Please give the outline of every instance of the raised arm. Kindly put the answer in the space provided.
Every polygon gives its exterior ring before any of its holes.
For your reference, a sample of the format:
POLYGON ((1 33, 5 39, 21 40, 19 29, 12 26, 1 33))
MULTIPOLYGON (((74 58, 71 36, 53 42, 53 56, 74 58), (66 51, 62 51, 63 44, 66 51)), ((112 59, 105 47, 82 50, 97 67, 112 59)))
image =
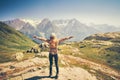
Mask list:
POLYGON ((62 42, 69 39, 73 38, 73 36, 69 36, 71 37, 66 37, 59 40, 59 42, 62 42))
POLYGON ((45 38, 36 36, 34 36, 32 37, 42 41, 47 42, 49 41, 45 38))

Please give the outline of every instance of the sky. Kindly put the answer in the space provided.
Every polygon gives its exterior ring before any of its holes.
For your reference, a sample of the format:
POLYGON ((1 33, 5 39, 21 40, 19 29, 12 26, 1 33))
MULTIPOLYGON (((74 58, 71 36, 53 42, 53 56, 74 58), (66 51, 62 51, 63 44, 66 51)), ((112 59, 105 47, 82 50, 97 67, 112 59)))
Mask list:
POLYGON ((92 23, 99 24, 107 24, 111 25, 120 26, 120 0, 0 0, 0 20, 8 20, 18 18, 36 19, 40 19, 49 18, 50 20, 59 19, 70 19, 75 18, 80 21, 87 24, 94 24, 92 23))

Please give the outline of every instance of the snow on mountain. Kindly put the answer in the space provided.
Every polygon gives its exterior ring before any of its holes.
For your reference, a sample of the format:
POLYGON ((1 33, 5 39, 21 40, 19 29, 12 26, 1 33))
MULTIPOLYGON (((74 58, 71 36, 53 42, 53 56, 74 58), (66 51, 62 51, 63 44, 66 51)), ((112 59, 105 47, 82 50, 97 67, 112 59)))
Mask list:
POLYGON ((24 23, 28 23, 35 27, 37 27, 37 26, 41 21, 42 20, 38 20, 26 19, 21 19, 19 20, 26 22, 24 23))
POLYGON ((21 31, 24 34, 31 38, 33 36, 31 35, 36 35, 43 36, 48 38, 50 34, 50 33, 55 32, 58 37, 59 38, 66 37, 64 36, 69 36, 71 35, 75 37, 73 40, 73 41, 77 41, 82 40, 87 36, 89 36, 89 35, 101 32, 111 32, 120 31, 120 28, 118 27, 113 26, 105 24, 97 25, 94 24, 90 25, 89 26, 83 23, 82 23, 76 19, 71 19, 61 20, 63 19, 59 20, 54 20, 52 21, 46 18, 40 21, 41 20, 22 19, 17 19, 6 21, 4 21, 5 23, 14 28, 17 30, 21 31))
POLYGON ((80 22, 76 19, 71 19, 65 28, 64 28, 62 33, 67 36, 71 35, 75 37, 75 38, 71 40, 77 41, 76 40, 78 41, 83 39, 87 36, 91 34, 92 34, 96 33, 96 29, 92 28, 93 27, 88 27, 87 25, 80 22))
POLYGON ((46 18, 42 20, 40 24, 39 23, 36 29, 40 32, 45 33, 45 35, 47 38, 50 34, 51 33, 53 32, 57 34, 58 36, 60 31, 59 28, 59 27, 53 24, 49 19, 46 18))
POLYGON ((35 31, 35 28, 28 23, 27 22, 24 26, 24 27, 21 28, 20 31, 25 34, 28 35, 33 33, 34 35, 35 31))
POLYGON ((69 22, 69 20, 64 20, 60 19, 62 20, 53 20, 52 23, 59 27, 63 27, 67 26, 67 25, 69 22))

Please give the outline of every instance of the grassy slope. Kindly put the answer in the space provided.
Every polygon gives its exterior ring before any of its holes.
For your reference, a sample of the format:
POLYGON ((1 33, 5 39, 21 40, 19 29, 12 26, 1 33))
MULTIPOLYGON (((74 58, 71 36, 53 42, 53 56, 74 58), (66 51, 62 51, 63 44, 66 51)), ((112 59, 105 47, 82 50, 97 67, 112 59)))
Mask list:
POLYGON ((25 36, 21 33, 5 24, 1 22, 0 23, 0 62, 7 61, 9 61, 9 58, 11 54, 21 51, 25 51, 24 50, 28 49, 34 45, 36 44, 31 40, 25 36))
MULTIPOLYGON (((75 42, 70 44, 72 45, 59 46, 60 50, 60 52, 59 50, 60 54, 71 55, 76 57, 80 57, 86 59, 97 63, 102 64, 109 66, 113 67, 112 68, 112 69, 116 69, 116 70, 120 71, 120 55, 118 51, 117 53, 117 50, 108 50, 110 47, 111 49, 111 47, 116 49, 116 46, 118 47, 118 45, 115 44, 120 44, 118 43, 113 43, 114 45, 110 44, 112 45, 103 45, 99 48, 95 48, 91 47, 94 45, 94 42, 90 41, 83 41, 81 42, 75 42), (79 53, 77 50, 76 53, 77 54, 73 54, 71 53, 75 53, 74 51, 76 48, 79 49, 79 53), (79 54, 80 53, 82 54, 79 54)), ((98 70, 94 71, 96 72, 94 73, 90 71, 92 70, 88 65, 84 64, 81 63, 81 64, 75 60, 73 60, 69 59, 69 62, 71 63, 69 63, 72 67, 72 65, 74 66, 81 67, 85 69, 97 77, 98 80, 115 80, 107 74, 105 74, 105 73, 98 70)), ((62 65, 59 61, 60 65, 64 67, 64 65, 62 65)), ((118 49, 119 51, 120 45, 118 49)), ((97 44, 99 44, 98 41, 97 44)))
MULTIPOLYGON (((73 49, 76 48, 78 48, 80 52, 81 53, 84 55, 78 54, 74 54, 74 56, 79 57, 81 57, 95 62, 111 66, 112 67, 115 69, 116 69, 120 70, 120 60, 119 62, 120 58, 120 53, 116 50, 119 50, 120 48, 120 47, 119 43, 114 43, 110 45, 101 45, 101 46, 97 48, 98 47, 94 48, 91 46, 95 45, 94 42, 90 41, 86 42, 85 40, 85 42, 83 41, 82 43, 78 42, 80 43, 74 42, 76 43, 72 43, 71 47, 72 45, 73 49)), ((64 51, 61 51, 61 54, 66 54, 70 55, 74 52, 72 52, 72 48, 69 48, 67 45, 66 48, 64 47, 63 46, 63 50, 62 47, 60 48, 64 51)), ((99 44, 99 42, 96 43, 99 44)))

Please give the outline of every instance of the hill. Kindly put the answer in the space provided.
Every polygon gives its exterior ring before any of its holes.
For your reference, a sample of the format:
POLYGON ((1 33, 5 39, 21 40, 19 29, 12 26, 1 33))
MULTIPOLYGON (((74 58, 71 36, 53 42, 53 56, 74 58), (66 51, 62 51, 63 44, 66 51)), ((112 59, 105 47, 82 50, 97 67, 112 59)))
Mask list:
POLYGON ((10 55, 13 53, 14 53, 25 50, 29 48, 34 45, 35 45, 35 43, 24 35, 18 31, 13 28, 12 28, 9 26, 1 22, 0 23, 0 60, 4 61, 6 57, 6 60, 9 56, 10 55))
POLYGON ((120 32, 110 32, 106 33, 101 33, 92 35, 85 38, 85 40, 97 40, 110 41, 119 41, 120 43, 120 32))
POLYGON ((79 56, 85 58, 89 60, 95 61, 95 62, 108 65, 113 68, 116 69, 120 70, 120 61, 119 63, 120 57, 120 32, 110 32, 112 33, 108 32, 110 33, 104 33, 96 34, 86 37, 83 41, 79 42, 76 43, 76 41, 73 45, 73 46, 78 48, 83 55, 80 55, 78 54, 74 56, 79 56))

